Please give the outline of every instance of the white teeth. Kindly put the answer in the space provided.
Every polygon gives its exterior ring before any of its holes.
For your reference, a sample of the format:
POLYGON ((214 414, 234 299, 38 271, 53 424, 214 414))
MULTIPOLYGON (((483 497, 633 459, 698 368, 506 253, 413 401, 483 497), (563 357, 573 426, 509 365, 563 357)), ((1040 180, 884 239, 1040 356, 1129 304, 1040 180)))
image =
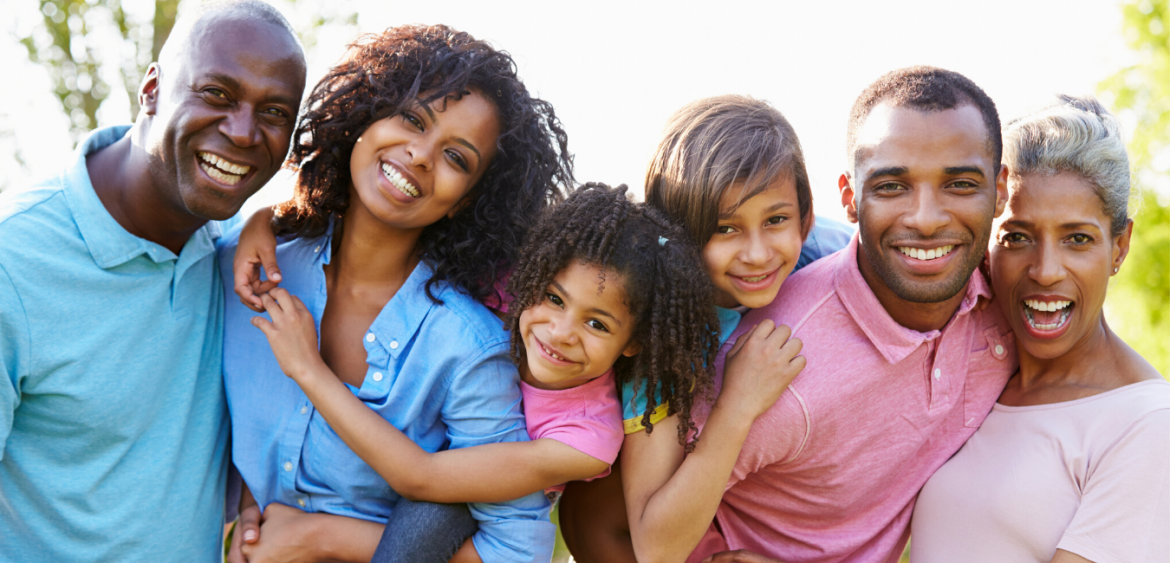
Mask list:
POLYGON ((387 163, 382 163, 381 168, 385 177, 401 192, 411 197, 416 198, 421 196, 419 189, 405 179, 395 168, 387 163))
POLYGON ((758 282, 766 278, 769 275, 767 274, 764 275, 751 277, 745 277, 741 276, 741 280, 742 279, 747 282, 752 283, 758 282))
POLYGON ((560 360, 565 361, 565 359, 546 347, 545 348, 542 344, 542 349, 549 355, 556 359, 560 360))
POLYGON ((898 247, 899 251, 908 256, 920 260, 931 260, 945 256, 954 248, 954 244, 928 250, 908 247, 898 247))
MULTIPOLYGON (((245 175, 250 170, 250 166, 241 165, 232 163, 211 153, 201 152, 197 154, 201 160, 212 167, 217 169, 222 173, 239 176, 245 175)), ((205 171, 210 167, 204 166, 205 171)))
POLYGON ((1048 302, 1036 300, 1025 300, 1024 303, 1029 308, 1044 312, 1052 312, 1063 309, 1071 305, 1071 301, 1064 300, 1048 302))
POLYGON ((218 181, 228 185, 234 185, 241 180, 242 176, 224 173, 217 168, 201 161, 199 165, 209 176, 218 181))

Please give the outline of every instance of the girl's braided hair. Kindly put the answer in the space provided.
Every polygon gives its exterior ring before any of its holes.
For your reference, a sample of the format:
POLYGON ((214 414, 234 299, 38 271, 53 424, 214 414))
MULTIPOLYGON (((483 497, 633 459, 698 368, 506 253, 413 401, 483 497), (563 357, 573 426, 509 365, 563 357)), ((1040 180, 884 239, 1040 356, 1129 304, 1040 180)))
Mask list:
POLYGON ((311 92, 295 133, 288 165, 298 172, 293 200, 280 205, 272 224, 277 236, 316 237, 326 233, 331 215, 342 215, 349 206, 350 157, 357 140, 371 124, 420 103, 427 104, 476 92, 492 103, 497 112, 501 130, 494 159, 469 194, 472 202, 450 219, 445 217, 424 229, 417 247, 434 272, 425 289, 433 301, 432 286, 442 280, 480 300, 491 294, 492 284, 511 268, 533 218, 561 197, 556 185, 572 186, 572 158, 567 149, 567 137, 550 104, 531 95, 517 76, 512 56, 466 34, 441 25, 429 26, 414 25, 390 28, 379 34, 368 34, 359 39, 311 92))
MULTIPOLYGON (((524 352, 518 321, 520 313, 540 303, 555 276, 574 260, 599 267, 603 275, 598 284, 607 283, 606 275, 611 273, 623 289, 626 304, 635 323, 632 339, 641 345, 640 352, 631 357, 620 356, 614 366, 618 382, 633 382, 635 393, 642 392, 668 405, 668 415, 680 414, 679 441, 690 451, 695 444, 687 438, 697 429, 691 417, 694 396, 704 396, 710 391, 713 369, 707 360, 715 357, 719 346, 712 287, 697 250, 682 231, 655 209, 628 200, 625 185, 614 188, 591 182, 574 191, 564 202, 549 209, 533 229, 507 287, 514 299, 509 312, 513 361, 520 362, 524 352)), ((649 418, 656 401, 649 401, 641 419, 648 432, 653 430, 649 418)))

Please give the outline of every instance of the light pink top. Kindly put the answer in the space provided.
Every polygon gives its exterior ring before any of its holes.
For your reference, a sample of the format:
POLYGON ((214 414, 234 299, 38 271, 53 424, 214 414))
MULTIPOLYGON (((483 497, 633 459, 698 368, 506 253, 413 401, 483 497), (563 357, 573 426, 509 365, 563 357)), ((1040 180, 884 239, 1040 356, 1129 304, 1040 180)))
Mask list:
MULTIPOLYGON (((957 313, 942 331, 917 332, 898 325, 881 306, 857 269, 857 235, 846 248, 805 268, 786 281, 772 305, 748 313, 715 361, 721 384, 724 356, 737 337, 767 317, 791 327, 802 342, 807 366, 772 408, 754 422, 713 524, 689 560, 693 561, 726 549, 748 549, 789 563, 857 561, 863 562, 897 561, 905 544, 915 496, 928 477, 953 454, 983 421, 1016 366, 1013 338, 996 306, 978 312, 972 308, 990 293, 981 274, 973 274, 957 313)), ((701 425, 709 412, 701 408, 696 417, 701 425)))
POLYGON ((1161 380, 1138 383, 1075 401, 1024 407, 996 405, 980 429, 925 485, 914 512, 911 550, 914 563, 948 562, 1049 562, 1059 547, 1097 563, 1165 563, 1170 560, 1170 383, 1161 380))
MULTIPOLYGON (((618 398, 613 369, 607 373, 580 386, 562 390, 543 390, 521 382, 521 387, 527 428, 531 439, 549 438, 560 442, 611 465, 620 451, 624 435, 621 404, 618 398)), ((608 466, 603 472, 586 481, 606 476, 611 472, 608 466)), ((563 484, 548 490, 560 492, 565 488, 563 484)))

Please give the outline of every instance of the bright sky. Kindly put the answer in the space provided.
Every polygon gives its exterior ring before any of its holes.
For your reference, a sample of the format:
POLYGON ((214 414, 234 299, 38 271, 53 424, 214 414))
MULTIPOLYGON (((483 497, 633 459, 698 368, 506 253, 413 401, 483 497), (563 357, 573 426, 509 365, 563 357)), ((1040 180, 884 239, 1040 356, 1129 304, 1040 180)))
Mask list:
MULTIPOLYGON (((866 85, 889 70, 916 64, 940 66, 965 74, 990 93, 1005 121, 1046 102, 1053 93, 1092 93, 1100 80, 1130 63, 1121 34, 1121 12, 1114 0, 1021 1, 1017 0, 872 2, 692 2, 688 1, 494 2, 401 2, 336 0, 327 3, 359 12, 359 29, 369 31, 406 23, 445 23, 512 53, 529 88, 554 105, 568 132, 578 180, 628 184, 640 194, 645 168, 668 116, 691 99, 734 92, 770 101, 794 126, 805 150, 818 214, 842 219, 836 184, 842 170, 846 121, 853 100, 866 85)), ((10 35, 0 38, 0 54, 9 78, 0 82, 0 181, 27 174, 14 166, 12 147, 18 145, 34 178, 57 172, 71 149, 66 123, 42 69, 28 62, 22 47, 10 35)), ((325 32, 309 55, 311 82, 338 58, 351 35, 325 32)), ((128 121, 128 106, 116 89, 102 115, 103 125, 128 121)), ((286 199, 290 189, 287 177, 279 177, 246 207, 286 199)), ((27 14, 37 17, 35 0, 20 0, 27 14)), ((301 7, 289 16, 295 22, 311 16, 301 7)))

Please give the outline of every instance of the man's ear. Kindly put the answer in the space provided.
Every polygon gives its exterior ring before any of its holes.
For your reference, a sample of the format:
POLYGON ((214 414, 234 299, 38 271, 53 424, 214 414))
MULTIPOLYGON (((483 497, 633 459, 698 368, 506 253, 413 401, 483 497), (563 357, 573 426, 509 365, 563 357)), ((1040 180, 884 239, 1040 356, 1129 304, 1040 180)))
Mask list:
POLYGON ((157 62, 153 62, 148 68, 138 89, 138 101, 142 112, 147 115, 155 115, 157 111, 158 98, 159 94, 160 68, 157 62))
POLYGON ((1009 172, 1007 165, 1001 165, 1001 168, 995 179, 996 199, 996 204, 994 217, 999 217, 1005 209, 1008 198, 1008 193, 1007 184, 1009 172))
POLYGON ((843 173, 839 178, 838 184, 840 192, 841 204, 845 208, 848 218, 851 223, 858 223, 858 218, 856 197, 852 181, 848 173, 843 173))

